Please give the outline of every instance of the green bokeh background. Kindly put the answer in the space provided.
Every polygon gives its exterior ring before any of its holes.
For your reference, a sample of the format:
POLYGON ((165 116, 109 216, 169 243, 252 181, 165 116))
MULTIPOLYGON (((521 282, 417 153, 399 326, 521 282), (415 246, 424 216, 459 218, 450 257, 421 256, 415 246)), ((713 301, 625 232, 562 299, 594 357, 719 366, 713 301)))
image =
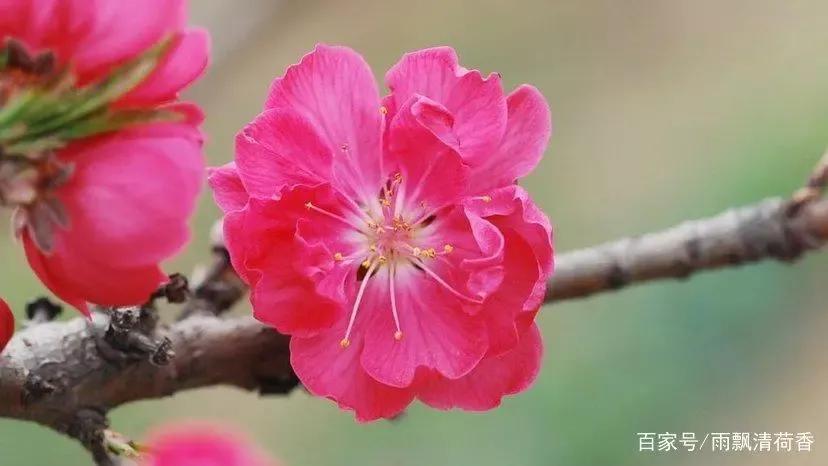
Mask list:
MULTIPOLYGON (((550 100, 555 130, 546 158, 524 184, 554 220, 557 250, 564 251, 651 230, 795 190, 828 143, 828 3, 822 1, 726 0, 637 0, 623 1, 367 0, 345 1, 193 0, 193 22, 208 25, 215 41, 216 61, 208 76, 187 94, 207 110, 208 154, 212 165, 230 160, 234 133, 258 112, 271 79, 319 42, 348 44, 363 54, 379 76, 406 51, 444 43, 456 47, 466 67, 501 72, 508 88, 529 81, 550 100)), ((138 439, 152 427, 174 419, 209 419, 241 427, 287 466, 476 465, 803 465, 828 463, 823 445, 828 439, 826 311, 828 256, 816 254, 793 266, 766 264, 708 274, 683 282, 658 283, 544 309, 539 317, 546 343, 546 361, 535 387, 490 413, 437 412, 417 406, 399 421, 359 425, 332 404, 297 391, 289 396, 263 398, 233 389, 212 388, 122 407, 112 413, 113 428, 138 439), (811 454, 638 454, 636 432, 723 432, 727 431, 812 431, 817 439, 811 454)), ((0 419, 0 466, 85 466, 90 460, 77 444, 34 425, 0 419)), ((27 300, 45 291, 29 272, 3 218, 0 225, 0 292, 20 311, 27 300)), ((187 272, 206 257, 208 228, 218 215, 206 192, 194 224, 195 238, 185 253, 169 264, 169 270, 187 272)))

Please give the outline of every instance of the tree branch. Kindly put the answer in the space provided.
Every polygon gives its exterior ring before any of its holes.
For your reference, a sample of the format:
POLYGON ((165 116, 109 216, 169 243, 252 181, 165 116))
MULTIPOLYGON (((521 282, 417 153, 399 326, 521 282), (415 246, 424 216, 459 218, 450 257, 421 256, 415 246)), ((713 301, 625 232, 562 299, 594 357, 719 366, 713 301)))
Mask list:
MULTIPOLYGON (((82 441, 99 465, 114 465, 118 461, 107 449, 107 411, 132 401, 165 397, 187 389, 217 385, 229 385, 266 394, 288 392, 299 383, 289 364, 288 338, 260 324, 251 317, 222 318, 222 314, 245 294, 245 286, 233 271, 216 228, 213 264, 196 281, 197 285, 191 293, 183 277, 176 277, 152 298, 179 302, 189 297, 180 320, 169 326, 159 325, 153 301, 143 307, 96 313, 90 321, 80 318, 61 323, 49 321, 52 312, 43 302, 36 302, 31 309, 32 323, 14 337, 0 358, 0 416, 36 422, 82 441)), ((820 162, 805 187, 788 200, 770 199, 702 220, 688 222, 666 230, 559 255, 545 303, 583 297, 639 283, 669 278, 686 278, 697 272, 768 260, 791 262, 828 241, 828 200, 821 197, 828 175, 828 156, 820 162)))

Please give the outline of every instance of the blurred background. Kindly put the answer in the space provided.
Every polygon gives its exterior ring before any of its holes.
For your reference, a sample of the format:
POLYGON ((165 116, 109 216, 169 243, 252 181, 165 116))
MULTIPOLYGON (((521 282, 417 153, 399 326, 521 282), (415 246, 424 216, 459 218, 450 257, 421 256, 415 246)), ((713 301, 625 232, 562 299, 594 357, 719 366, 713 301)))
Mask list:
MULTIPOLYGON (((787 195, 799 186, 828 143, 828 5, 825 1, 719 0, 594 0, 575 2, 560 0, 358 0, 352 1, 192 0, 192 21, 211 30, 215 48, 214 66, 188 96, 207 111, 208 154, 212 165, 231 160, 234 133, 259 111, 271 80, 319 42, 346 44, 363 53, 379 78, 404 52, 433 45, 453 45, 466 67, 501 72, 509 89, 525 81, 537 85, 551 104, 555 129, 545 160, 524 183, 553 220, 559 252, 661 228, 775 195, 787 195)), ((112 413, 113 428, 137 439, 154 426, 178 418, 210 419, 242 427, 286 466, 475 465, 815 465, 828 463, 828 339, 828 285, 828 253, 812 255, 794 266, 770 263, 698 276, 686 282, 659 283, 546 308, 539 315, 546 343, 546 360, 539 380, 528 393, 506 400, 502 408, 486 414, 432 411, 416 406, 399 421, 359 425, 328 401, 311 398, 299 389, 287 397, 262 397, 229 388, 212 388, 122 407, 112 413), (639 453, 637 432, 813 432, 813 453, 639 453)), ((0 419, 0 466, 87 465, 90 457, 75 443, 34 425, 0 419)), ((45 292, 27 268, 4 223, 0 225, 0 292, 20 311, 26 300, 45 292)), ((194 223, 195 241, 168 269, 187 272, 206 258, 208 229, 218 214, 206 192, 194 223)))

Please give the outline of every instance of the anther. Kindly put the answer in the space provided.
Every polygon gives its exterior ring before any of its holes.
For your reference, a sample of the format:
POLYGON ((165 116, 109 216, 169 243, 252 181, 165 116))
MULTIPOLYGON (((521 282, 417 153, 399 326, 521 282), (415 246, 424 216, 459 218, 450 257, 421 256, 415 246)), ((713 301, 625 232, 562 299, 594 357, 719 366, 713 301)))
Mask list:
POLYGON ((343 349, 348 347, 350 344, 350 343, 349 339, 345 338, 344 338, 340 341, 340 345, 343 349))
POLYGON ((412 253, 415 257, 419 257, 422 253, 422 250, 418 247, 414 247, 412 251, 412 253))
POLYGON ((383 106, 380 106, 380 113, 383 115, 387 115, 388 111, 387 107, 383 106))
POLYGON ((396 341, 400 341, 402 339, 403 335, 403 333, 399 330, 394 333, 394 338, 396 341))
POLYGON ((443 249, 444 251, 444 253, 448 254, 452 252, 453 252, 454 248, 451 244, 446 244, 443 249))
POLYGON ((338 261, 342 261, 344 258, 342 254, 343 253, 337 252, 334 255, 334 260, 338 261))
POLYGON ((492 201, 492 199, 490 196, 486 195, 482 196, 480 198, 483 202, 488 203, 492 201))
POLYGON ((370 267, 372 262, 371 261, 370 259, 367 259, 361 263, 361 266, 365 268, 369 268, 370 267))
POLYGON ((381 254, 378 258, 378 262, 381 264, 383 264, 387 263, 387 260, 386 256, 382 255, 381 254))

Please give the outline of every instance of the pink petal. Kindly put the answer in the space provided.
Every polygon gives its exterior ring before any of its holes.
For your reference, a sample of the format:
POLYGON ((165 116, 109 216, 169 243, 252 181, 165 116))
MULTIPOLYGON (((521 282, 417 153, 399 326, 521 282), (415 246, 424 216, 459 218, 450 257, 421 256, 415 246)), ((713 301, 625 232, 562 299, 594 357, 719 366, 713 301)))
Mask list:
POLYGON ((348 48, 319 45, 312 52, 304 57, 299 64, 291 66, 283 77, 274 81, 265 108, 288 108, 300 113, 315 126, 332 153, 337 155, 334 173, 345 192, 367 199, 374 196, 380 183, 380 149, 381 117, 378 91, 371 70, 360 55, 348 48))
POLYGON ((178 35, 171 46, 170 50, 150 75, 137 87, 121 98, 117 104, 124 107, 131 107, 156 104, 174 100, 178 97, 178 93, 202 75, 208 64, 210 51, 210 40, 207 31, 200 29, 192 29, 178 35))
POLYGON ((339 264, 334 261, 334 250, 342 250, 347 254, 346 245, 342 242, 344 226, 338 220, 310 211, 304 204, 309 202, 336 213, 338 200, 327 185, 314 188, 302 187, 284 190, 278 199, 266 200, 252 198, 243 210, 228 213, 224 223, 225 241, 236 271, 252 286, 251 299, 255 315, 258 319, 275 327, 282 333, 296 335, 311 335, 331 326, 343 313, 342 302, 337 302, 336 297, 316 288, 319 277, 328 275, 339 264), (305 228, 300 234, 299 228, 300 220, 314 224, 314 229, 305 228))
POLYGON ((202 423, 189 422, 165 426, 150 434, 147 441, 148 451, 142 458, 141 466, 273 466, 273 463, 243 435, 225 426, 212 425, 202 423))
POLYGON ((387 272, 382 271, 374 277, 379 283, 374 284, 360 311, 370 316, 370 321, 365 322, 365 348, 361 358, 362 365, 368 374, 380 382, 394 387, 406 387, 411 385, 418 367, 432 369, 448 378, 459 378, 471 371, 483 357, 488 347, 485 327, 482 321, 462 312, 459 298, 451 294, 422 272, 410 268, 398 272, 396 286, 396 298, 403 336, 399 341, 395 339, 396 328, 392 317, 388 287, 382 283, 387 281, 387 272))
POLYGON ((4 349, 6 345, 11 339, 13 335, 15 326, 14 316, 8 304, 0 297, 0 353, 4 349))
POLYGON ((414 399, 413 389, 397 388, 383 384, 368 375, 361 365, 359 356, 363 346, 361 330, 357 328, 351 339, 351 344, 346 348, 341 347, 340 342, 345 330, 345 318, 337 326, 312 338, 292 338, 290 344, 291 364, 305 388, 313 394, 334 400, 341 409, 353 410, 358 421, 365 422, 383 418, 393 418, 402 412, 414 399))
POLYGON ((496 357, 488 357, 480 362, 474 370, 460 379, 452 380, 437 376, 430 377, 419 392, 419 398, 428 405, 440 409, 458 408, 475 411, 483 411, 492 409, 500 405, 503 396, 518 393, 527 389, 535 379, 539 371, 543 352, 541 336, 536 325, 531 325, 521 336, 519 344, 511 351, 496 357))
POLYGON ((235 163, 232 162, 220 167, 208 168, 208 182, 213 192, 214 198, 218 206, 226 213, 243 209, 248 202, 249 196, 242 182, 237 170, 235 163))
POLYGON ((292 109, 272 109, 261 114, 238 134, 236 140, 236 163, 239 175, 249 194, 254 197, 269 198, 286 186, 305 185, 315 185, 331 179, 332 152, 308 120, 292 109))
POLYGON ((527 175, 536 167, 546 149, 551 133, 551 119, 547 102, 537 89, 528 85, 523 85, 510 94, 507 100, 509 116, 506 131, 499 146, 492 154, 470 160, 473 167, 471 184, 477 192, 484 192, 488 190, 512 184, 518 179, 527 175))
POLYGON ((451 116, 438 103, 422 97, 414 97, 405 104, 396 115, 389 128, 388 147, 386 162, 389 167, 400 171, 403 181, 400 186, 401 194, 408 204, 404 209, 408 211, 424 210, 417 204, 423 204, 426 211, 431 212, 456 202, 467 189, 468 168, 451 146, 441 139, 435 131, 444 135, 439 128, 433 129, 425 126, 422 122, 443 120, 446 125, 451 116))
POLYGON ((469 71, 459 66, 456 53, 450 47, 436 47, 407 54, 386 73, 386 82, 391 91, 390 112, 394 114, 399 109, 414 95, 422 95, 435 101, 445 107, 454 118, 453 132, 459 143, 460 153, 466 161, 488 156, 497 146, 505 131, 507 119, 507 110, 506 101, 501 85, 499 75, 493 74, 484 79, 477 70, 469 71))
POLYGON ((85 314, 89 314, 87 302, 105 306, 118 306, 139 305, 145 303, 158 286, 169 279, 155 264, 130 268, 120 268, 114 267, 94 256, 82 253, 67 243, 61 234, 56 236, 54 250, 48 255, 43 254, 34 244, 27 233, 23 233, 23 242, 28 262, 40 280, 56 295, 85 314))
POLYGON ((536 262, 537 277, 531 293, 523 307, 524 311, 532 311, 542 304, 544 298, 548 280, 552 273, 554 266, 554 251, 551 225, 549 219, 534 202, 523 187, 513 185, 492 191, 490 203, 476 199, 467 202, 467 208, 471 211, 484 218, 489 218, 499 228, 504 231, 511 229, 519 235, 531 246, 536 262))
POLYGON ((60 152, 61 159, 74 164, 74 173, 68 184, 58 189, 57 194, 69 213, 70 225, 63 235, 65 244, 79 254, 92 257, 114 268, 128 268, 153 265, 177 252, 189 238, 188 222, 202 183, 203 159, 200 140, 195 137, 198 131, 188 125, 170 124, 159 124, 139 128, 75 144, 60 152))
POLYGON ((102 0, 90 1, 87 7, 95 11, 96 19, 93 29, 78 42, 76 53, 71 58, 82 83, 93 79, 108 71, 112 67, 138 55, 158 42, 167 35, 182 29, 186 18, 186 2, 182 0, 145 0, 141 2, 133 2, 102 0))

